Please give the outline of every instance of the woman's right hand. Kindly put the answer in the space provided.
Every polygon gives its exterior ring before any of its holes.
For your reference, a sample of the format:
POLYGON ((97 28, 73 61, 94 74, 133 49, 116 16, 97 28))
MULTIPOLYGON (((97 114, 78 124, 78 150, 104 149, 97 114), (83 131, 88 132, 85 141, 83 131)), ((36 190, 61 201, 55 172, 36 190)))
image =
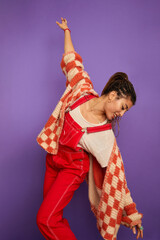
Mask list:
POLYGON ((67 20, 66 19, 61 17, 62 24, 61 22, 60 24, 57 20, 56 22, 59 27, 63 30, 69 27, 67 25, 67 20))
POLYGON ((136 234, 136 227, 137 229, 137 238, 136 236, 137 240, 139 237, 143 238, 143 229, 141 229, 142 225, 141 224, 141 220, 137 220, 137 221, 132 222, 132 224, 131 228, 134 234, 136 234))

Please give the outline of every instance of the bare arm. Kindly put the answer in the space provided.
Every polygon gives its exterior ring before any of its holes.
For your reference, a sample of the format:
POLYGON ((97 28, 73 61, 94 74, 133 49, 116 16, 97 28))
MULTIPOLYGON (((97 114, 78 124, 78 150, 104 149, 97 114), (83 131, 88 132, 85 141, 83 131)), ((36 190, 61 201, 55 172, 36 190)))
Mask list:
MULTIPOLYGON (((73 45, 70 32, 71 31, 67 30, 65 31, 64 32, 64 53, 66 53, 71 51, 75 51, 73 45)), ((61 19, 62 23, 60 23, 56 21, 57 25, 63 30, 67 28, 68 28, 67 21, 66 19, 61 17, 61 19)))
POLYGON ((83 80, 80 85, 82 87, 83 91, 83 92, 91 90, 91 91, 95 91, 93 89, 93 85, 88 74, 84 69, 83 61, 80 55, 75 51, 72 43, 70 31, 66 29, 68 28, 67 21, 65 18, 61 18, 62 23, 60 23, 56 21, 56 23, 62 30, 66 30, 64 32, 64 53, 62 57, 61 66, 61 68, 66 77, 67 81, 66 82, 66 86, 67 88, 70 83, 70 87, 73 88, 73 86, 76 87, 78 83, 82 80, 83 80))

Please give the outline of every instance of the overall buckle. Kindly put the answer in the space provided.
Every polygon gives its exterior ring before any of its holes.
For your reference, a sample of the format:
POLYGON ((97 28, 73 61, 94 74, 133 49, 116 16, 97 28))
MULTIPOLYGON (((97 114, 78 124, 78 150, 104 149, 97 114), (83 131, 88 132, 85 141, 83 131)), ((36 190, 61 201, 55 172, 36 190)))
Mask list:
POLYGON ((87 133, 87 126, 86 128, 82 128, 81 131, 87 133))

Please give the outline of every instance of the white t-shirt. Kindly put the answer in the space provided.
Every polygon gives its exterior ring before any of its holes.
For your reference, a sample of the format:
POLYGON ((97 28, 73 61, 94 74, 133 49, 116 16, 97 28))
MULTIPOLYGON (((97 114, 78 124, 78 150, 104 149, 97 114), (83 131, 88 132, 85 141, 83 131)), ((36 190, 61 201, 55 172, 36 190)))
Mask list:
MULTIPOLYGON (((112 129, 107 130, 98 132, 90 133, 84 133, 79 142, 77 146, 81 147, 94 156, 102 167, 107 167, 110 155, 113 148, 114 141, 115 137, 112 129)), ((80 111, 80 106, 79 106, 74 109, 70 111, 69 112, 69 113, 76 123, 77 122, 82 128, 87 127, 91 127, 103 125, 107 123, 107 119, 103 122, 98 124, 94 124, 87 121, 82 115, 80 111)))

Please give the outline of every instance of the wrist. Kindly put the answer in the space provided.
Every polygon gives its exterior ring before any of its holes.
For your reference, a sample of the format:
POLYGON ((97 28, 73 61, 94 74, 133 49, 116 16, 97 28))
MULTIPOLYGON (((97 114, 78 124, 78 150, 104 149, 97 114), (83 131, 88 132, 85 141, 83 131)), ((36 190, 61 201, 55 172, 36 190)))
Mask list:
POLYGON ((71 31, 67 26, 64 30, 64 33, 66 31, 70 31, 71 33, 71 31))

